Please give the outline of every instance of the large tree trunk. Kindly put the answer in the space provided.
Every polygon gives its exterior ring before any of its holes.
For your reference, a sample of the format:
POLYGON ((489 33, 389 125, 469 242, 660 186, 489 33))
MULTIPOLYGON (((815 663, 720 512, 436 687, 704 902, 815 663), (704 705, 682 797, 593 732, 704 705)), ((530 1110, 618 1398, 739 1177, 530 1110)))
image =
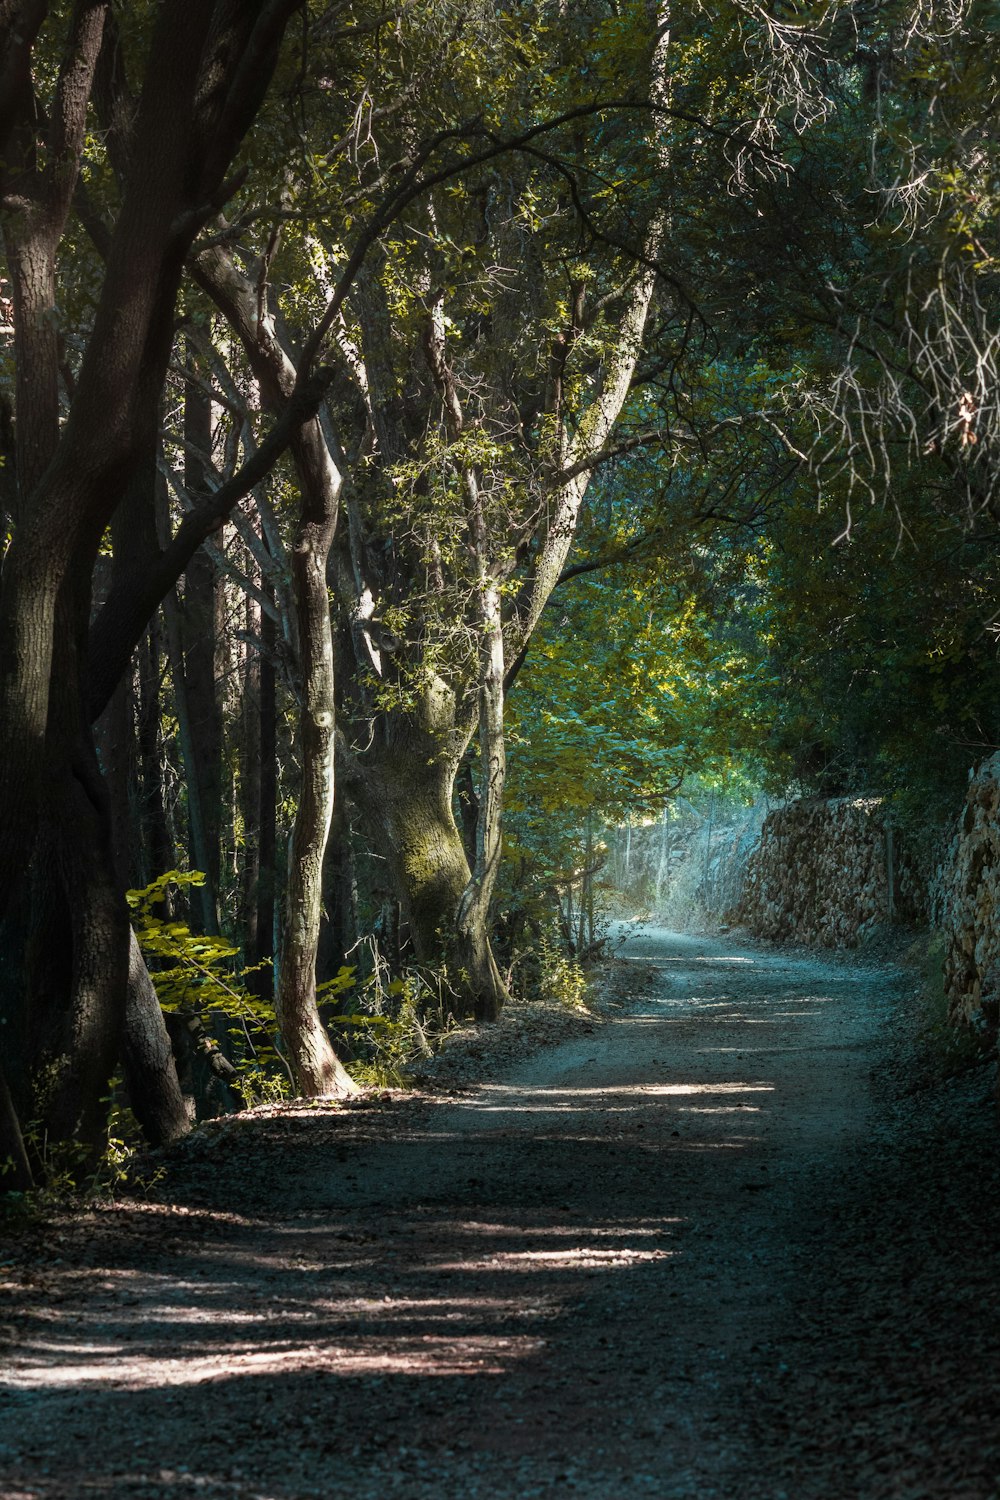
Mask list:
POLYGON ((498 1014, 505 993, 489 943, 486 904, 479 900, 462 904, 473 877, 453 811, 455 778, 466 738, 454 727, 454 698, 440 681, 425 693, 419 717, 386 716, 382 745, 353 770, 350 790, 362 813, 373 845, 389 871, 416 959, 422 966, 445 969, 456 1015, 489 1018, 498 1014))
POLYGON ((364 785, 351 786, 362 810, 377 854, 386 862, 401 908, 403 920, 418 963, 434 966, 443 960, 453 937, 459 904, 470 879, 470 870, 452 808, 453 769, 448 763, 398 756, 365 765, 364 785))
POLYGON ((69 1141, 81 1146, 83 1163, 94 1164, 106 1141, 109 1084, 119 1055, 124 1023, 128 968, 128 913, 114 870, 109 800, 91 747, 81 745, 73 763, 53 772, 47 802, 49 813, 36 850, 36 899, 33 903, 34 933, 27 968, 33 1003, 29 1023, 33 1035, 35 1107, 31 1114, 49 1148, 69 1141), (35 984, 40 973, 48 982, 35 984))

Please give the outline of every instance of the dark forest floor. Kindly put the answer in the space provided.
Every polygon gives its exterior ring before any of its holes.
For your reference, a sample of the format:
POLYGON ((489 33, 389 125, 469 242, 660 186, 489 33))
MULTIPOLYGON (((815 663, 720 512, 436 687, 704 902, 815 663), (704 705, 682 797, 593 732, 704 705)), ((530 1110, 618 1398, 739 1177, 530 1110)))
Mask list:
POLYGON ((986 1067, 941 1083, 918 1057, 907 998, 915 979, 886 964, 808 956, 650 930, 627 948, 624 1009, 608 1020, 573 1020, 571 1037, 519 1063, 479 1042, 428 1091, 338 1112, 301 1107, 209 1127, 171 1156, 150 1201, 127 1202, 27 1231, 4 1248, 0 1481, 2 1500, 175 1499, 302 1500, 339 1493, 419 1500, 526 1496, 680 1500, 996 1500, 1000 1493, 1000 1145, 986 1067))

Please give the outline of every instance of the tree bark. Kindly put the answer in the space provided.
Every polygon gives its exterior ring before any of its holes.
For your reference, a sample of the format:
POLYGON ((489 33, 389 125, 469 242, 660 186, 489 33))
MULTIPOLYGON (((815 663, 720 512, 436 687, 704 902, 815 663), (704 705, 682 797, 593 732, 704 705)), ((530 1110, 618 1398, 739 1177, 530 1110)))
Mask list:
POLYGON ((108 795, 91 747, 81 743, 73 763, 50 773, 47 825, 38 849, 47 859, 39 878, 52 895, 41 911, 33 902, 36 923, 34 973, 40 961, 51 980, 44 995, 33 990, 31 1026, 35 1036, 33 1080, 40 1135, 51 1146, 70 1141, 82 1147, 84 1163, 94 1164, 105 1144, 108 1087, 119 1053, 124 1022, 128 967, 128 914, 114 868, 108 795), (41 952, 40 945, 58 943, 63 953, 53 969, 50 954, 41 952))
POLYGON ((263 998, 274 999, 274 925, 276 878, 277 730, 276 678, 274 657, 275 643, 275 623, 265 612, 261 619, 259 773, 259 868, 256 893, 256 937, 249 954, 251 964, 260 966, 251 977, 251 989, 263 998))
POLYGON ((190 1122, 180 1087, 164 1016, 134 932, 130 936, 128 979, 123 1051, 124 1074, 131 1107, 148 1141, 154 1146, 165 1146, 183 1137, 190 1130, 190 1122))
POLYGON ((475 979, 472 994, 475 1015, 479 1020, 496 1021, 509 994, 496 965, 489 939, 489 911, 499 867, 502 845, 502 814, 506 767, 504 728, 504 656, 499 587, 484 571, 480 581, 480 642, 481 676, 479 700, 479 729, 481 782, 476 830, 476 855, 467 887, 463 893, 456 916, 456 932, 462 966, 475 979))
POLYGON ((383 721, 380 743, 358 761, 347 760, 351 794, 363 816, 376 852, 384 860, 400 903, 402 917, 419 964, 436 968, 444 965, 457 1016, 490 1015, 502 1002, 503 986, 490 948, 483 901, 462 904, 473 878, 453 809, 455 778, 469 736, 455 725, 455 697, 439 678, 426 689, 416 714, 394 713, 383 721))
POLYGON ((300 649, 302 699, 297 736, 302 763, 300 792, 289 851, 281 960, 276 991, 276 1009, 284 1041, 303 1092, 311 1096, 342 1097, 357 1090, 336 1054, 318 1012, 316 1000, 316 961, 322 913, 323 865, 334 802, 334 672, 331 624, 326 579, 326 562, 336 520, 335 496, 333 507, 302 485, 302 516, 292 551, 292 576, 300 649))
POLYGON ((34 1186, 34 1178, 25 1148, 17 1115, 3 1071, 0 1068, 0 1192, 26 1192, 34 1186))
MULTIPOLYGON (((198 824, 192 820, 191 864, 207 877, 197 893, 203 931, 212 935, 219 932, 218 894, 221 860, 220 855, 222 730, 216 669, 218 652, 216 595, 219 581, 213 561, 204 550, 197 551, 186 568, 180 624, 182 628, 184 693, 187 712, 187 742, 190 758, 186 768, 189 799, 196 783, 198 824)), ((189 494, 202 497, 207 492, 206 461, 212 446, 211 398, 190 378, 185 383, 184 408, 184 481, 189 494)))
POLYGON ((259 916, 261 793, 262 774, 261 761, 261 722, 260 653, 255 644, 260 638, 261 610, 257 601, 248 595, 245 604, 246 639, 240 712, 239 779, 239 798, 242 833, 241 904, 240 922, 246 963, 250 964, 259 944, 259 916))
POLYGON ((439 962, 453 940, 459 906, 471 874, 452 808, 455 767, 440 758, 440 747, 434 745, 431 758, 401 753, 366 762, 362 776, 351 782, 351 791, 359 806, 377 854, 385 861, 401 905, 402 917, 419 964, 429 965, 439 962))

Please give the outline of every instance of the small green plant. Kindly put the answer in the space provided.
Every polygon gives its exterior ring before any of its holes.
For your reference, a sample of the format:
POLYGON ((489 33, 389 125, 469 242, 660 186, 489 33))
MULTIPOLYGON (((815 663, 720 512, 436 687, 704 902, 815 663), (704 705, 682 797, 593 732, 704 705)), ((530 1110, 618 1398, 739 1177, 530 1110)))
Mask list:
MULTIPOLYGON (((194 934, 183 921, 166 919, 163 912, 169 891, 204 884, 200 871, 168 871, 145 888, 127 893, 136 937, 150 965, 151 976, 164 1011, 225 1017, 239 1065, 237 1085, 247 1107, 276 1103, 295 1094, 294 1084, 279 1046, 272 1005, 248 988, 245 980, 251 970, 238 967, 238 948, 221 938, 194 934)), ((449 1007, 451 989, 445 968, 431 974, 415 970, 394 977, 374 940, 364 965, 369 975, 359 979, 359 965, 342 965, 335 976, 316 987, 325 1022, 337 1036, 338 1045, 358 1082, 378 1087, 403 1087, 416 1060, 433 1055, 439 1037, 453 1025, 449 1007)))
POLYGON ((350 1056, 350 1069, 357 1082, 377 1087, 407 1087, 413 1066, 422 1059, 431 1058, 441 1041, 454 1024, 450 1006, 452 991, 446 967, 430 971, 412 969, 394 977, 374 940, 370 945, 370 973, 361 983, 356 981, 354 969, 340 971, 350 975, 350 984, 341 986, 342 996, 349 987, 351 1009, 333 1012, 328 1023, 338 1031, 342 1050, 350 1056))
POLYGON ((572 1010, 581 1011, 586 1010, 588 983, 582 966, 573 958, 565 954, 547 933, 543 932, 537 947, 540 969, 538 987, 541 997, 553 999, 572 1010))
POLYGON ((254 1065, 241 1069, 237 1082, 244 1105, 247 1109, 277 1104, 292 1098, 295 1093, 287 1072, 269 1070, 262 1066, 254 1065))
POLYGON ((148 1198, 165 1175, 166 1169, 163 1165, 153 1165, 144 1160, 143 1141, 141 1129, 131 1110, 121 1099, 122 1084, 120 1079, 116 1079, 113 1087, 107 1144, 101 1159, 85 1187, 84 1193, 87 1199, 113 1201, 125 1189, 130 1196, 148 1198))
POLYGON ((70 1205, 115 1201, 126 1187, 130 1195, 148 1196, 165 1174, 164 1166, 149 1164, 145 1159, 141 1130, 130 1108, 122 1100, 122 1077, 115 1077, 111 1086, 107 1144, 95 1165, 87 1147, 77 1141, 51 1143, 37 1120, 25 1129, 25 1143, 37 1173, 38 1185, 27 1192, 0 1195, 0 1213, 9 1222, 26 1221, 70 1205))

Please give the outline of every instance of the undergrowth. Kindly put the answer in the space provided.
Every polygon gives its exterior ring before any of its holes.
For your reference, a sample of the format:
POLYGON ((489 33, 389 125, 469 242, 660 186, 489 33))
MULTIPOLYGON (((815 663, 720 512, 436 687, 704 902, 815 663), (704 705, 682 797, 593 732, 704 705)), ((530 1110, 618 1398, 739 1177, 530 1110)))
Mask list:
MULTIPOLYGON (((164 1011, 201 1020, 208 1044, 221 1046, 238 1071, 229 1082, 237 1109, 278 1104, 295 1096, 294 1080, 283 1052, 272 1005, 248 986, 249 969, 240 969, 237 948, 223 939, 192 933, 187 924, 168 916, 170 891, 202 883, 199 872, 169 871, 141 891, 128 892, 133 924, 164 1011)), ((317 987, 317 999, 340 1056, 359 1085, 375 1088, 407 1088, 420 1064, 434 1057, 451 1033, 459 1029, 456 978, 443 967, 432 971, 413 967, 393 976, 373 939, 357 964, 343 965, 334 977, 317 987)), ((69 1142, 52 1148, 36 1127, 28 1127, 25 1140, 43 1186, 26 1193, 0 1194, 0 1215, 7 1224, 64 1207, 111 1202, 123 1194, 149 1196, 167 1169, 151 1161, 139 1126, 129 1106, 121 1077, 112 1082, 107 1145, 95 1167, 85 1148, 69 1142)), ((566 952, 557 930, 538 930, 519 976, 522 999, 555 1003, 575 1012, 586 1012, 590 985, 584 965, 566 952)))

